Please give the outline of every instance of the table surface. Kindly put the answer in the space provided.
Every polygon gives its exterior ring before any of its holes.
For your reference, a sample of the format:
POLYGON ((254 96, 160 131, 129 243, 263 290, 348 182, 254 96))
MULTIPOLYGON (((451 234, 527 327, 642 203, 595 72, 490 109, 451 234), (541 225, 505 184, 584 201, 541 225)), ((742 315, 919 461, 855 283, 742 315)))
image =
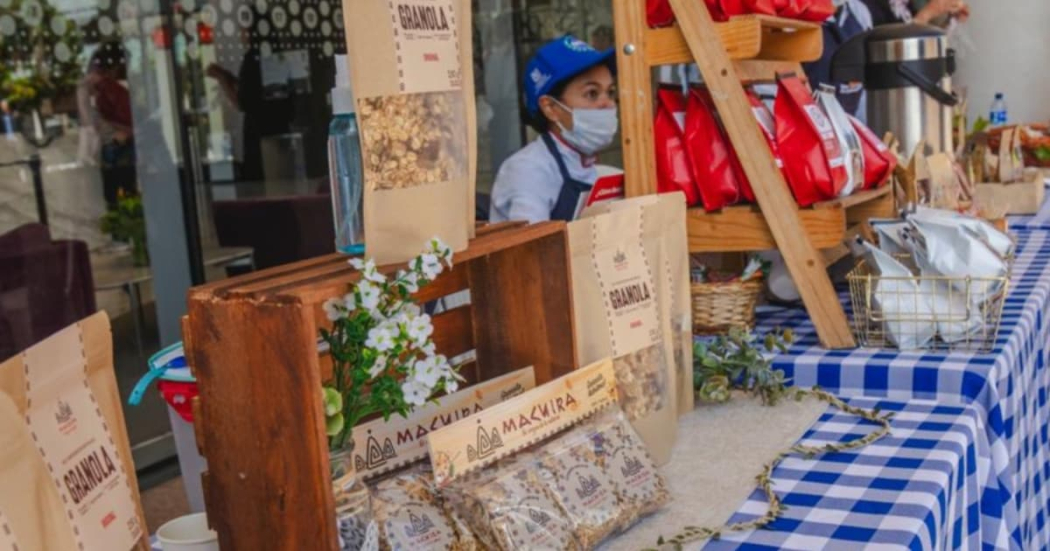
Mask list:
MULTIPOLYGON (((1009 495, 1002 474, 992 469, 989 445, 979 412, 971 406, 946 406, 926 401, 903 403, 858 398, 849 400, 849 404, 893 413, 890 435, 858 450, 834 453, 808 460, 801 457, 788 457, 773 472, 774 489, 787 509, 768 529, 726 534, 716 541, 688 546, 710 551, 787 549, 801 551, 870 549, 1022 549, 1015 513, 1001 504, 1009 495)), ((830 407, 801 440, 801 444, 816 445, 853 440, 872 432, 875 424, 830 407)), ((765 514, 767 507, 763 492, 756 490, 729 520, 734 523, 752 520, 765 514)))
MULTIPOLYGON (((130 285, 143 283, 152 279, 152 269, 148 266, 138 267, 134 266, 129 250, 116 253, 107 253, 92 255, 92 268, 96 290, 100 291, 123 288, 130 285)), ((205 267, 222 266, 238 260, 247 259, 253 255, 253 249, 249 247, 218 247, 205 249, 203 253, 205 267)))
MULTIPOLYGON (((1020 549, 1016 515, 1000 503, 1009 496, 1001 474, 992 469, 988 442, 977 410, 971 406, 945 406, 927 402, 899 403, 861 398, 849 400, 850 405, 893 412, 890 434, 873 444, 853 451, 832 453, 812 459, 788 457, 773 472, 774 488, 786 507, 783 516, 767 529, 727 534, 717 541, 691 543, 685 548, 709 551, 786 549, 795 551, 873 549, 1020 549)), ((806 445, 819 445, 856 439, 874 431, 875 424, 830 407, 800 441, 806 445)), ((763 515, 767 507, 763 494, 757 488, 729 520, 740 523, 763 515)), ((161 549, 154 538, 153 549, 161 549)), ((615 540, 608 545, 616 550, 615 540)))
POLYGON ((1017 232, 1019 249, 1000 330, 992 353, 858 349, 830 351, 819 346, 813 326, 803 309, 761 308, 759 315, 758 332, 791 326, 800 339, 787 352, 774 357, 773 365, 800 387, 819 386, 840 396, 885 398, 896 401, 931 400, 944 404, 971 404, 977 412, 990 447, 993 471, 1006 473, 1005 483, 1013 500, 1003 505, 1015 510, 1024 549, 1050 548, 1050 530, 1047 525, 1047 505, 1050 501, 1050 436, 1047 432, 1050 421, 1050 345, 1050 234, 1042 230, 1017 232))

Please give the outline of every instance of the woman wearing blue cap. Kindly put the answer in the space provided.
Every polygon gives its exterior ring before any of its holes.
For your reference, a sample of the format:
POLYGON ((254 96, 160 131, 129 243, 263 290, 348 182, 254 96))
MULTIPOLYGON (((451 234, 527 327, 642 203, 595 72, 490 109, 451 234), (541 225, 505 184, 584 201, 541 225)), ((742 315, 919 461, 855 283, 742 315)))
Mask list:
POLYGON ((521 220, 536 222, 546 220, 570 220, 574 217, 580 196, 588 192, 597 178, 596 154, 613 143, 618 127, 614 70, 614 49, 599 51, 569 34, 544 45, 528 63, 525 74, 526 104, 531 124, 541 136, 507 159, 499 169, 493 188, 490 221, 521 220))

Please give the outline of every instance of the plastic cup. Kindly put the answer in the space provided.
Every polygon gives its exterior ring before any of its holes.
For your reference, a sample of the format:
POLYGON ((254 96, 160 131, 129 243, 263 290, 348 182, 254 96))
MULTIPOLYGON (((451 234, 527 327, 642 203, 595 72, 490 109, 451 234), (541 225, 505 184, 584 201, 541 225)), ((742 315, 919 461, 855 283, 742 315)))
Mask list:
POLYGON ((157 531, 156 536, 164 551, 219 551, 218 539, 216 532, 208 528, 207 521, 205 513, 196 513, 176 518, 162 525, 157 531))

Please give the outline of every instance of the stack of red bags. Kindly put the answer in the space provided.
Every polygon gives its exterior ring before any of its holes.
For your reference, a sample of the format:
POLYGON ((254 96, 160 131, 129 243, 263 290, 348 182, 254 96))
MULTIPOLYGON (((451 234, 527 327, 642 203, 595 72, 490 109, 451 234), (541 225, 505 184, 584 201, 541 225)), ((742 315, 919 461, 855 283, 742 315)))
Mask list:
MULTIPOLYGON (((835 13, 835 9, 832 0, 704 0, 711 16, 716 21, 725 21, 734 16, 752 14, 776 16, 815 22, 823 22, 835 13)), ((676 20, 668 0, 647 0, 647 22, 650 27, 659 27, 671 25, 676 20)))
MULTIPOLYGON (((754 193, 747 177, 718 117, 709 92, 702 86, 692 85, 686 98, 679 87, 666 85, 659 88, 654 126, 658 193, 683 191, 690 206, 699 205, 710 212, 738 203, 754 201, 754 193)), ((748 96, 757 122, 798 204, 804 207, 849 193, 846 157, 831 123, 822 109, 814 100, 807 86, 793 74, 779 77, 774 114, 748 89, 748 96)), ((850 122, 860 138, 864 164, 863 182, 858 181, 852 191, 876 188, 887 183, 897 160, 861 122, 851 118, 850 122)))

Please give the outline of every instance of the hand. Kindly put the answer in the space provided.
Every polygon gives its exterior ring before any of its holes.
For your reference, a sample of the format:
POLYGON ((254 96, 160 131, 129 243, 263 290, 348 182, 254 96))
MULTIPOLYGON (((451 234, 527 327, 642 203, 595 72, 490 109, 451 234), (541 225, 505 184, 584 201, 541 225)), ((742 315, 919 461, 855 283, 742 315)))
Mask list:
POLYGON ((947 15, 953 15, 959 18, 964 23, 969 16, 969 6, 962 0, 931 0, 928 4, 917 13, 914 18, 915 23, 928 24, 935 19, 947 15))

